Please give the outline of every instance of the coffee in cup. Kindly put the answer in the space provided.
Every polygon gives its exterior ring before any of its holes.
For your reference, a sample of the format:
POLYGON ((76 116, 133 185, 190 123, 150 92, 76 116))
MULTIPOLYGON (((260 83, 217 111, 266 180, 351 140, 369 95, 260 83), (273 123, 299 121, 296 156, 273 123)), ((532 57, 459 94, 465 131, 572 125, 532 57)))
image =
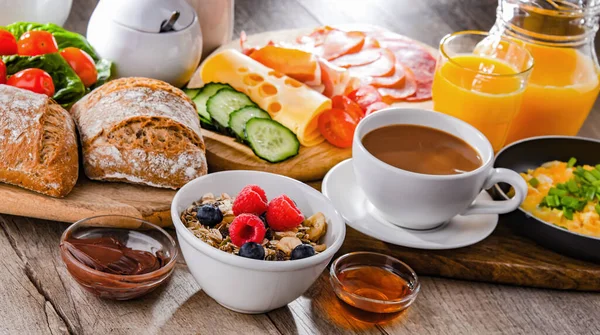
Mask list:
POLYGON ((456 215, 485 214, 496 214, 509 212, 517 208, 525 198, 527 187, 522 178, 514 171, 493 168, 493 151, 490 143, 481 132, 464 122, 441 113, 416 109, 391 108, 374 113, 361 121, 356 130, 353 141, 353 164, 358 184, 368 199, 384 218, 399 226, 415 229, 431 229, 449 220, 456 215), (512 199, 504 201, 475 201, 477 194, 499 182, 505 182, 515 187, 516 195, 512 199))

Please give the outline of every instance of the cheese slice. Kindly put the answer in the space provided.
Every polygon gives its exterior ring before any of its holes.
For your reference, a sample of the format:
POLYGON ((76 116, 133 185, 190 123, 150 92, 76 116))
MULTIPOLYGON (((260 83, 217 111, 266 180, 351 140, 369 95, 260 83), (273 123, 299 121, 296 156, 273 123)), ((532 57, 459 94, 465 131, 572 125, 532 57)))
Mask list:
POLYGON ((201 79, 205 83, 214 82, 227 83, 237 90, 246 94, 263 109, 269 113, 271 117, 295 133, 300 143, 308 147, 316 145, 324 141, 318 129, 318 116, 324 111, 331 108, 331 100, 301 83, 285 75, 267 67, 247 56, 235 50, 229 49, 220 52, 212 56, 204 62, 200 70, 201 79))

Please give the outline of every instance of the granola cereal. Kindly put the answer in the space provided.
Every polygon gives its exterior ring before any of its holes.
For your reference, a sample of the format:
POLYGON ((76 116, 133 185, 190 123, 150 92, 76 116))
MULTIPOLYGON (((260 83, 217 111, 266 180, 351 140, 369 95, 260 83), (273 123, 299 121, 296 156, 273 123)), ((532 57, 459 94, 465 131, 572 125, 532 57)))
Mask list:
MULTIPOLYGON (((307 257, 317 254, 326 250, 327 246, 320 241, 327 231, 327 219, 322 213, 318 212, 307 218, 301 217, 301 223, 290 229, 275 231, 268 223, 267 217, 274 217, 278 215, 277 208, 272 209, 274 201, 270 202, 268 211, 259 216, 254 214, 244 214, 234 215, 234 204, 236 199, 225 193, 216 196, 211 193, 207 193, 187 208, 181 215, 181 219, 185 226, 198 238, 208 244, 223 251, 233 254, 251 258, 262 259, 269 261, 283 261, 307 257), (234 220, 243 216, 256 221, 259 217, 262 223, 257 234, 252 236, 262 239, 251 242, 245 242, 244 244, 258 243, 254 249, 259 245, 263 247, 264 253, 259 250, 251 250, 250 246, 236 245, 229 234, 234 220), (204 224, 200 221, 207 215, 211 215, 219 221, 215 224, 204 224), (248 251, 239 251, 245 248, 250 251, 251 255, 246 255, 248 251), (307 245, 299 248, 302 245, 307 245)), ((262 196, 266 209, 266 197, 263 190, 262 196)), ((235 204, 236 211, 244 206, 235 204)), ((256 198, 261 199, 260 195, 251 194, 256 198)), ((292 205, 291 198, 287 203, 292 205)), ((241 229, 251 229, 246 226, 241 229)), ((249 232, 244 231, 245 237, 249 232)))

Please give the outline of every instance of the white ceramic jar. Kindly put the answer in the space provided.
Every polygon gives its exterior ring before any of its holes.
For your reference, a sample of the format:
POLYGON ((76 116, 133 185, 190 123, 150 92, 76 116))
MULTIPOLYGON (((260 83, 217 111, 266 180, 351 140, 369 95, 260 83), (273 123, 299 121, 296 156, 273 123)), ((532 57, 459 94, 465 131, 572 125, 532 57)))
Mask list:
POLYGON ((88 26, 87 37, 100 56, 114 62, 116 67, 116 76, 121 77, 139 76, 162 80, 178 87, 183 86, 189 80, 199 63, 202 50, 202 35, 198 18, 193 8, 184 0, 101 0, 91 16, 88 26), (162 23, 168 21, 173 12, 180 12, 179 18, 175 22, 172 31, 160 32, 162 23))
POLYGON ((68 18, 72 4, 72 0, 0 0, 0 26, 4 26, 18 21, 22 21, 44 23, 53 23, 62 26, 68 18))

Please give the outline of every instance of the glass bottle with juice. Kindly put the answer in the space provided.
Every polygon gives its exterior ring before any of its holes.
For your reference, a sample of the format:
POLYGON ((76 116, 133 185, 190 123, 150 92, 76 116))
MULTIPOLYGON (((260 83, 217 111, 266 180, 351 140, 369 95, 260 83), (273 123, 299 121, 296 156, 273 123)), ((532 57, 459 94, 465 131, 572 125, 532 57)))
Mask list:
POLYGON ((597 15, 600 9, 600 0, 499 0, 496 24, 490 33, 519 39, 532 55, 534 60, 534 66, 523 96, 522 106, 510 126, 506 144, 528 137, 546 135, 576 135, 587 117, 600 91, 600 70, 593 42, 598 26, 597 15))

